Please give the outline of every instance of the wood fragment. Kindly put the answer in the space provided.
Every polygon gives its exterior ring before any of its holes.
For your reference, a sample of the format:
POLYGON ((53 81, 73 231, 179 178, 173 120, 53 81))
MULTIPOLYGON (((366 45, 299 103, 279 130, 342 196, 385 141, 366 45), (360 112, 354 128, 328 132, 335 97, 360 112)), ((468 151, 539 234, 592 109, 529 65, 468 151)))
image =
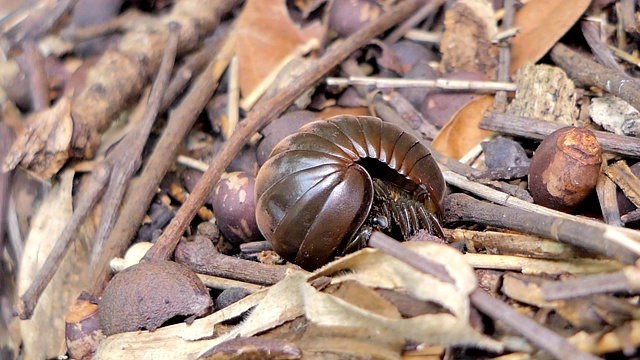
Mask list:
MULTIPOLYGON (((607 224, 621 227, 622 225, 617 199, 616 188, 616 184, 602 172, 598 175, 596 190, 604 220, 607 224)), ((603 158, 603 164, 607 164, 606 163, 603 158)))
POLYGON ((478 231, 462 229, 445 229, 445 233, 453 242, 464 241, 470 252, 478 252, 478 250, 485 250, 488 254, 511 255, 541 259, 558 260, 587 257, 589 254, 583 250, 573 246, 541 237, 533 235, 509 232, 485 231, 478 231))
MULTIPOLYGON (((484 118, 479 126, 483 129, 495 131, 512 135, 541 140, 554 131, 562 127, 561 125, 534 118, 528 118, 510 115, 493 112, 489 112, 484 118)), ((609 132, 591 130, 595 135, 603 150, 603 151, 623 155, 640 158, 640 139, 632 137, 614 134, 609 132)))
POLYGON ((558 43, 552 49, 550 54, 553 61, 559 66, 578 84, 575 85, 596 86, 621 98, 640 111, 640 82, 634 79, 630 79, 616 71, 608 68, 591 60, 572 50, 562 43, 558 43))
POLYGON ((549 301, 566 299, 603 293, 621 293, 634 294, 640 292, 640 268, 633 266, 628 266, 618 271, 604 274, 593 274, 565 280, 552 282, 547 282, 542 285, 542 289, 544 293, 544 299, 549 301))
POLYGON ((624 160, 620 160, 604 168, 604 172, 615 184, 619 186, 627 197, 636 207, 640 207, 640 180, 630 169, 624 160))
MULTIPOLYGON (((450 195, 445 199, 445 218, 448 223, 463 222, 470 222, 510 229, 541 236, 577 246, 628 264, 633 264, 640 257, 640 253, 637 248, 640 244, 636 239, 640 239, 640 233, 626 229, 619 229, 634 233, 635 239, 628 239, 634 243, 605 241, 612 238, 606 235, 607 231, 612 231, 610 226, 594 222, 581 222, 571 219, 535 213, 521 209, 510 208, 477 200, 467 195, 459 193, 450 195), (631 247, 635 252, 629 251, 631 247)), ((532 207, 532 204, 527 204, 527 207, 532 207)))

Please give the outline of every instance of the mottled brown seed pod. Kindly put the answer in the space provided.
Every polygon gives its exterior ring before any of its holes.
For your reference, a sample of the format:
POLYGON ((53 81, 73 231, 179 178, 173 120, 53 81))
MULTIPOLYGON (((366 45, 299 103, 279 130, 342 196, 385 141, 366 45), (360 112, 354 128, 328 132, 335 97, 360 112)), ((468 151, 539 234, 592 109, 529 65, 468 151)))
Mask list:
POLYGON ((212 205, 219 229, 228 240, 237 245, 257 240, 260 234, 255 217, 256 202, 254 197, 255 177, 251 174, 247 172, 234 172, 223 176, 216 185, 213 192, 214 193, 212 205))
POLYGON ((571 127, 565 127, 555 131, 546 137, 535 152, 530 165, 529 182, 529 188, 535 203, 550 208, 567 212, 575 210, 580 203, 595 189, 602 159, 602 150, 594 134, 586 129, 571 127))

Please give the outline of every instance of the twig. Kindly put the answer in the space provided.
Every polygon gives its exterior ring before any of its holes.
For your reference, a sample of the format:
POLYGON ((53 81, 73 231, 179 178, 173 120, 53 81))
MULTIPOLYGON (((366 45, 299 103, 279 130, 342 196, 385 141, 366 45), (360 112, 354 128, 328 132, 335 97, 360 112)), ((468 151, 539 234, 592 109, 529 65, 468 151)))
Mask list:
MULTIPOLYGON (((576 217, 562 217, 531 212, 525 209, 529 208, 540 207, 533 204, 528 203, 524 209, 520 208, 507 207, 477 200, 467 195, 459 193, 448 196, 445 200, 446 216, 447 222, 469 222, 499 227, 537 235, 583 248, 628 264, 633 264, 640 256, 640 233, 629 229, 620 229, 616 235, 608 236, 606 233, 616 231, 614 227, 594 221, 580 220, 576 217), (623 230, 626 235, 634 236, 623 240, 613 237, 617 235, 623 236, 623 230)), ((519 199, 511 198, 511 203, 517 203, 519 199)))
POLYGON ((131 178, 139 168, 143 149, 158 114, 163 96, 171 75, 177 50, 179 30, 180 25, 176 23, 169 23, 169 34, 158 74, 152 86, 146 108, 143 116, 137 127, 122 140, 112 154, 116 157, 112 169, 108 187, 102 201, 102 207, 100 219, 96 233, 90 260, 90 272, 95 267, 107 239, 115 223, 119 207, 131 178))
POLYGON ((413 28, 421 22, 427 17, 431 15, 435 10, 439 8, 444 4, 445 0, 427 0, 427 3, 422 6, 415 14, 403 22, 398 26, 386 37, 384 41, 388 44, 392 44, 396 42, 402 38, 409 30, 413 28))
POLYGON ((413 41, 437 45, 440 43, 442 37, 442 33, 438 33, 427 31, 415 29, 411 29, 405 34, 405 38, 413 41))
POLYGON ((63 258, 76 236, 78 229, 84 221, 97 201, 101 193, 109 178, 109 168, 104 164, 99 164, 92 172, 89 185, 78 204, 71 218, 64 228, 54 247, 28 288, 15 305, 15 312, 20 319, 25 320, 30 318, 37 303, 44 290, 51 280, 56 272, 63 258))
POLYGON ((479 310, 495 320, 500 321, 521 334, 529 341, 559 359, 570 359, 593 360, 600 358, 587 353, 581 352, 565 339, 548 329, 540 325, 535 321, 515 311, 513 308, 501 301, 492 297, 486 291, 477 288, 470 296, 472 304, 479 310))
POLYGON ((299 270, 298 267, 291 265, 270 265, 225 255, 218 252, 208 238, 196 235, 193 239, 182 242, 175 252, 175 260, 187 266, 197 273, 237 280, 254 284, 267 285, 272 285, 283 279, 292 270, 299 270))
POLYGON ((627 76, 616 60, 607 46, 602 40, 599 32, 591 21, 584 20, 579 23, 584 37, 593 53, 604 66, 617 71, 625 76, 627 76))
POLYGON ((613 273, 586 275, 578 278, 552 282, 546 282, 542 284, 543 295, 545 300, 551 301, 556 300, 560 300, 603 293, 625 293, 632 294, 640 292, 640 269, 634 266, 628 266, 619 271, 613 273))
POLYGON ((448 239, 455 242, 464 241, 467 245, 469 252, 473 253, 483 249, 488 253, 502 255, 512 255, 532 258, 560 260, 565 259, 584 258, 588 253, 582 249, 570 245, 533 235, 508 232, 486 231, 478 231, 463 229, 444 229, 448 239))
POLYGON ((347 78, 342 78, 330 77, 326 79, 327 85, 339 86, 354 85, 374 86, 378 88, 436 88, 450 90, 470 90, 485 91, 489 92, 494 91, 515 91, 518 84, 505 82, 479 81, 440 79, 431 80, 427 79, 409 79, 381 78, 354 76, 347 78))
POLYGON ((619 186, 627 197, 636 207, 640 207, 640 181, 636 175, 631 170, 624 160, 620 160, 604 168, 604 172, 613 182, 619 186))
POLYGON ((475 253, 468 253, 463 256, 467 262, 476 269, 487 269, 517 271, 526 274, 587 274, 609 272, 618 270, 623 266, 618 261, 607 259, 592 259, 586 258, 559 260, 537 259, 519 256, 475 253))
POLYGON ((614 53, 614 55, 625 61, 629 62, 631 64, 635 65, 636 67, 640 67, 640 58, 638 58, 638 57, 628 53, 612 45, 607 44, 608 48, 614 53))
POLYGON ((228 36, 223 46, 205 70, 198 77, 180 105, 175 108, 170 114, 167 126, 144 167, 140 176, 132 182, 124 199, 120 214, 106 243, 103 252, 90 276, 91 295, 97 296, 100 294, 109 277, 110 271, 108 265, 111 258, 121 255, 136 232, 155 194, 158 186, 174 159, 178 147, 213 94, 224 71, 235 49, 235 36, 228 36))
POLYGON ((229 67, 228 75, 227 112, 227 116, 223 120, 221 133, 225 141, 229 139, 233 133, 239 121, 239 99, 240 95, 239 76, 239 70, 238 59, 236 55, 231 61, 229 67))
POLYGON ((29 89, 31 93, 32 111, 41 111, 49 107, 49 86, 47 76, 45 72, 44 60, 34 41, 26 41, 23 45, 23 50, 24 52, 22 58, 26 63, 29 80, 29 89))
MULTIPOLYGON (((510 45, 511 45, 509 37, 498 43, 499 49, 499 59, 497 80, 500 82, 506 82, 510 81, 511 55, 510 45)), ((508 30, 513 27, 515 10, 515 0, 505 0, 503 6, 505 13, 502 24, 502 29, 508 30)), ((507 100, 507 96, 506 91, 498 91, 495 96, 494 103, 495 108, 503 111, 506 106, 507 100)))
POLYGON ((219 154, 213 159, 209 168, 203 175, 185 204, 181 207, 172 221, 167 227, 152 249, 145 256, 150 259, 166 259, 170 257, 181 235, 185 230, 213 188, 223 171, 253 134, 282 112, 310 87, 317 83, 332 69, 345 59, 355 50, 363 46, 373 37, 391 27, 414 11, 423 2, 416 0, 407 0, 396 6, 343 41, 329 48, 322 57, 312 63, 302 75, 295 82, 271 98, 260 102, 247 116, 219 154))
POLYGON ((570 49, 565 44, 557 43, 552 49, 550 54, 553 61, 559 66, 575 81, 583 85, 598 87, 617 96, 627 102, 635 108, 640 110, 640 82, 630 78, 604 66, 586 58, 578 53, 570 49))
MULTIPOLYGON (((480 128, 528 138, 541 140, 554 131, 564 126, 562 125, 539 119, 523 117, 493 112, 488 112, 479 125, 480 128)), ((591 130, 596 137, 599 143, 604 151, 638 158, 640 155, 640 139, 634 137, 619 135, 604 131, 591 130)))
MULTIPOLYGON (((565 339, 531 319, 517 312, 511 307, 480 289, 475 289, 470 296, 470 300, 475 307, 495 320, 501 321, 522 335, 532 343, 560 359, 598 359, 595 356, 579 351, 565 339)), ((422 264, 431 264, 430 260, 412 252, 401 245, 395 240, 379 232, 375 232, 370 238, 370 245, 412 266, 420 271, 445 281, 438 272, 433 272, 432 268, 422 264)))
POLYGON ((610 225, 621 227, 622 225, 619 208, 617 200, 616 187, 615 183, 603 173, 599 173, 596 187, 596 191, 603 216, 604 222, 610 225))
MULTIPOLYGON (((7 216, 10 195, 11 183, 13 172, 0 172, 0 251, 4 251, 5 245, 5 225, 7 221, 8 223, 7 216)), ((14 130, 4 122, 0 122, 0 162, 3 162, 5 156, 8 152, 15 138, 14 130)))
POLYGON ((201 48, 193 54, 189 56, 179 68, 175 70, 174 75, 165 91, 161 107, 162 113, 167 109, 180 93, 184 90, 191 80, 205 68, 219 51, 229 33, 229 29, 222 24, 214 33, 210 39, 206 40, 201 48))

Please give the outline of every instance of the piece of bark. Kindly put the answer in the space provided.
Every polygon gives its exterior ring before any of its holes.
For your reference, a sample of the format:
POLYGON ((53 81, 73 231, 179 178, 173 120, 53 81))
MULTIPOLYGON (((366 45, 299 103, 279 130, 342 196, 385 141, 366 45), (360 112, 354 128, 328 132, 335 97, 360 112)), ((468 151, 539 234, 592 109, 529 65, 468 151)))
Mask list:
POLYGON ((478 231, 459 229, 449 230, 445 229, 445 232, 452 241, 464 241, 471 252, 476 252, 481 249, 485 249, 488 254, 511 255, 544 259, 567 259, 590 256, 588 252, 574 246, 532 235, 508 232, 484 231, 478 231))
POLYGON ((605 168, 604 171, 607 176, 620 187, 626 196, 636 207, 640 207, 640 180, 631 170, 624 160, 620 160, 605 168))
MULTIPOLYGON (((53 148, 45 141, 50 135, 49 127, 43 127, 37 123, 31 123, 26 131, 15 142, 10 155, 3 164, 3 170, 8 171, 19 165, 46 179, 55 174, 69 158, 89 158, 93 156, 100 142, 100 135, 110 124, 116 114, 122 110, 138 95, 150 76, 155 73, 159 65, 168 31, 160 25, 158 29, 141 28, 127 32, 118 43, 116 50, 107 50, 90 71, 88 77, 86 87, 78 94, 67 94, 59 101, 70 101, 73 134, 70 138, 60 139, 53 148), (45 153, 54 155, 55 163, 51 162, 51 156, 40 156, 45 153)), ((179 39, 179 52, 184 52, 195 47, 201 37, 211 31, 219 24, 221 16, 236 5, 237 1, 225 1, 207 0, 203 1, 187 0, 176 3, 172 11, 157 20, 158 24, 176 21, 181 25, 179 39)), ((52 118, 47 122, 56 127, 59 119, 52 118)))
POLYGON ((442 65, 448 73, 463 70, 485 74, 491 79, 495 79, 497 70, 497 57, 492 53, 493 47, 492 40, 497 31, 492 5, 487 0, 462 0, 454 2, 446 12, 444 21, 445 27, 440 46, 442 57, 442 65))
POLYGON ((600 173, 598 179, 596 190, 604 220, 607 224, 621 227, 622 225, 616 191, 616 184, 603 173, 600 173))
POLYGON ((575 85, 560 68, 542 64, 540 65, 524 65, 519 73, 518 84, 514 99, 507 108, 507 113, 512 115, 542 119, 563 125, 567 125, 579 127, 585 125, 577 123, 577 115, 575 85))

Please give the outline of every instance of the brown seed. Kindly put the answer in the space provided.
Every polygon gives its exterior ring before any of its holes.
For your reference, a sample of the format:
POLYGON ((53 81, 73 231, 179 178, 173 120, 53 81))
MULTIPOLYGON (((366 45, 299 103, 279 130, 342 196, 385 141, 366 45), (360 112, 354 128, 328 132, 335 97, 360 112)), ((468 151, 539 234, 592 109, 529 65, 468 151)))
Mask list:
POLYGON ((256 205, 254 195, 255 181, 255 177, 251 174, 247 172, 233 172, 221 178, 214 188, 212 205, 219 229, 228 240, 236 245, 257 240, 260 234, 256 221, 255 214, 256 205))
POLYGON ((567 212, 575 210, 580 203, 593 191, 596 185, 602 159, 602 150, 593 133, 586 129, 571 127, 565 127, 555 131, 546 137, 535 152, 531 162, 529 177, 529 188, 535 203, 554 209, 567 212))

